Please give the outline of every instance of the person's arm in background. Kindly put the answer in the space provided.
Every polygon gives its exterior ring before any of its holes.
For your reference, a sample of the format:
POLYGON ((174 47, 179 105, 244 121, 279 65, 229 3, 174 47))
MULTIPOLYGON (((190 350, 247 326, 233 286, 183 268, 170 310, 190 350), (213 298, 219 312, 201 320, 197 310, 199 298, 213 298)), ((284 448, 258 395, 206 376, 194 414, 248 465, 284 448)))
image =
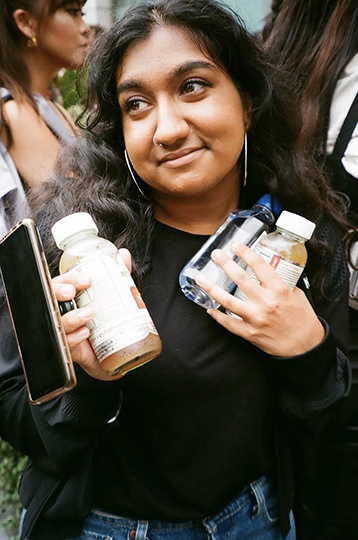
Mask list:
MULTIPOLYGON (((38 185, 50 178, 53 172, 58 156, 61 147, 59 142, 47 126, 44 120, 30 104, 25 101, 21 103, 14 100, 10 100, 3 104, 2 108, 5 121, 10 131, 12 139, 10 144, 5 140, 9 148, 9 152, 14 162, 18 172, 23 181, 30 187, 38 185)), ((2 135, 4 140, 5 129, 2 135)))

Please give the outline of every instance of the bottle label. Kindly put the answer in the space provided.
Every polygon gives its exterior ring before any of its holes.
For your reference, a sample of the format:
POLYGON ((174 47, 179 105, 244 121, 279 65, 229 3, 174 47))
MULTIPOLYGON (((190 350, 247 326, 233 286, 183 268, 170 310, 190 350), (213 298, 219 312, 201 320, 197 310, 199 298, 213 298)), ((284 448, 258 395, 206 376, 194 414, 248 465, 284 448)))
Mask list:
MULTIPOLYGON (((303 271, 303 267, 294 263, 285 261, 278 253, 258 243, 254 247, 254 251, 259 254, 269 265, 273 267, 284 282, 291 288, 295 287, 303 271)), ((247 297, 238 286, 234 296, 242 300, 247 300, 247 297)), ((254 280, 259 281, 249 266, 245 269, 254 280)))
POLYGON ((116 262, 111 256, 105 255, 92 254, 80 260, 75 267, 76 271, 91 275, 92 281, 90 287, 76 294, 76 302, 79 308, 90 306, 94 315, 92 320, 87 325, 90 331, 90 341, 99 362, 116 352, 145 338, 151 333, 157 334, 156 330, 150 316, 129 272, 119 254, 116 262))

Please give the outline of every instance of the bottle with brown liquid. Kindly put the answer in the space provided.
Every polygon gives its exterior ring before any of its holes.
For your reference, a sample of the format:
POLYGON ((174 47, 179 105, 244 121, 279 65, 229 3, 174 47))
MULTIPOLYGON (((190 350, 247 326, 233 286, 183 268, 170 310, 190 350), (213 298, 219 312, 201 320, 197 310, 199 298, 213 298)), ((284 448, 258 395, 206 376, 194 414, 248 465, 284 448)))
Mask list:
MULTIPOLYGON (((283 210, 276 222, 276 228, 275 232, 262 235, 258 241, 251 249, 261 255, 277 272, 286 284, 291 288, 295 287, 302 273, 307 261, 307 253, 305 242, 310 239, 314 231, 315 227, 314 223, 299 215, 283 210)), ((237 286, 234 296, 242 300, 247 300, 246 296, 241 289, 237 286)), ((250 267, 246 267, 246 271, 255 279, 257 279, 250 267)))
POLYGON ((90 275, 92 280, 91 285, 85 290, 78 292, 75 299, 78 307, 89 306, 93 313, 93 318, 87 325, 90 331, 90 342, 102 369, 112 376, 117 376, 142 365, 159 355, 163 346, 152 320, 129 272, 115 245, 109 241, 98 236, 98 229, 89 213, 80 212, 65 217, 53 225, 52 233, 58 247, 64 251, 60 261, 60 274, 72 269, 90 275))

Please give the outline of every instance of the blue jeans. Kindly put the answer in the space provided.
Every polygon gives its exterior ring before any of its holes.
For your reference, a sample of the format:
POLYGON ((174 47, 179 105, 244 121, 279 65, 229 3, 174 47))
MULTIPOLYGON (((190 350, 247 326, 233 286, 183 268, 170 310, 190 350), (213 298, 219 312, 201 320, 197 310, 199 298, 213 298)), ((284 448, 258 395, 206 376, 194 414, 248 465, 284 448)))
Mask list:
MULTIPOLYGON (((153 520, 137 520, 125 518, 109 514, 99 509, 94 509, 85 520, 81 535, 71 540, 212 540, 283 540, 280 528, 278 495, 272 483, 266 477, 262 477, 245 488, 240 495, 216 515, 201 520, 178 523, 153 520)), ((290 516, 291 530, 284 540, 295 540, 296 536, 292 511, 290 516)))

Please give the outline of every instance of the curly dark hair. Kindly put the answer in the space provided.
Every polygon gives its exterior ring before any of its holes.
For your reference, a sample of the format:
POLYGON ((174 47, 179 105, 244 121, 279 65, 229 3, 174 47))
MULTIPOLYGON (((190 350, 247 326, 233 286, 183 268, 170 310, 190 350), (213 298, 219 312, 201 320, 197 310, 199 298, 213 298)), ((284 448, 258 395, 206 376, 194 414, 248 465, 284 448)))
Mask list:
MULTIPOLYGON (((348 228, 341 199, 333 193, 323 171, 309 154, 300 152, 296 143, 300 127, 298 108, 287 89, 287 79, 282 71, 270 63, 258 40, 247 32, 240 18, 226 6, 214 0, 144 0, 131 7, 114 26, 102 34, 87 58, 88 99, 86 111, 82 119, 85 123, 85 136, 61 158, 58 177, 41 188, 32 198, 35 212, 49 216, 54 220, 76 211, 89 211, 97 221, 101 234, 115 242, 117 246, 128 246, 134 255, 134 272, 138 278, 145 270, 145 250, 153 238, 154 214, 154 201, 143 198, 133 184, 125 163, 121 115, 116 93, 116 73, 129 46, 146 39, 156 27, 167 25, 184 29, 201 49, 228 73, 241 94, 248 93, 252 101, 251 126, 248 132, 248 184, 245 197, 245 204, 255 203, 260 185, 261 193, 268 192, 278 198, 285 209, 298 213, 317 223, 326 217, 330 219, 343 238, 347 235, 348 228)), ((334 254, 328 241, 315 235, 309 245, 314 290, 317 298, 324 295, 324 277, 334 254)), ((57 265, 58 253, 49 235, 45 241, 53 269, 57 265)))

